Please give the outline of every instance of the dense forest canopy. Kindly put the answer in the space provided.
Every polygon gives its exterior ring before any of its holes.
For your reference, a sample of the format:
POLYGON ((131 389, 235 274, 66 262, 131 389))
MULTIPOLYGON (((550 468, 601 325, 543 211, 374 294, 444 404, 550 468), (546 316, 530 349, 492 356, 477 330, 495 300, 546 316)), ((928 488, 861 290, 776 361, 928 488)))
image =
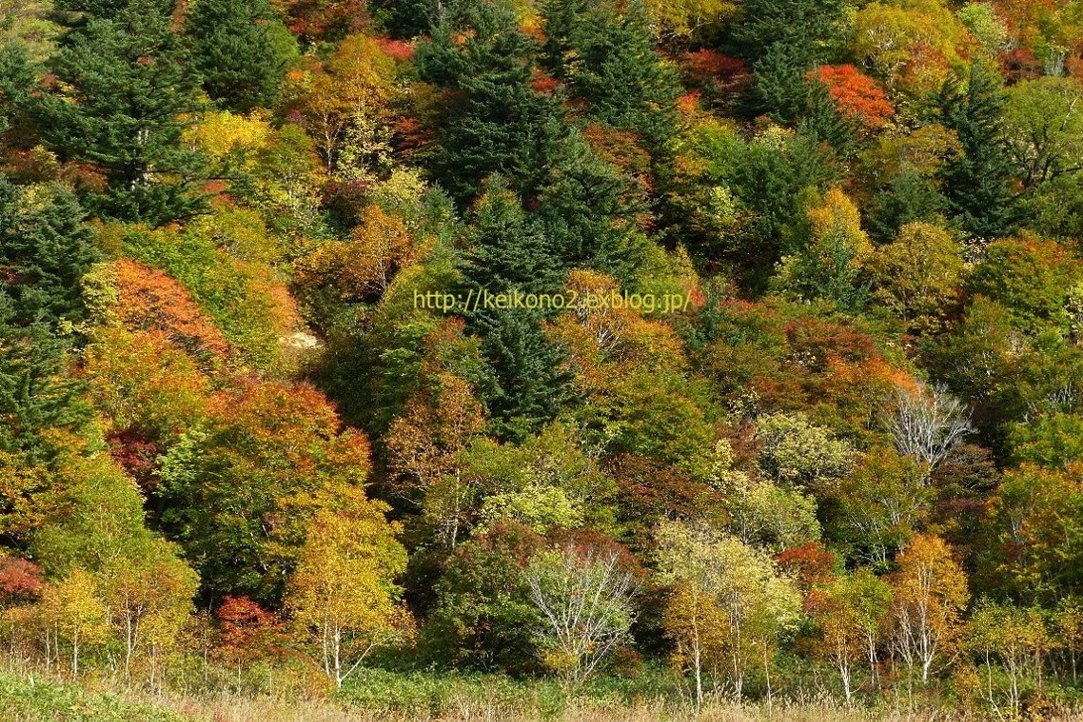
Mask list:
POLYGON ((368 669, 457 669, 579 684, 601 677, 666 676, 691 700, 827 694, 874 704, 901 696, 1004 719, 1074 705, 1083 693, 1077 662, 1083 642, 1083 2, 1063 0, 35 0, 0 0, 0 634, 13 661, 78 679, 94 671, 136 684, 182 678, 195 668, 264 669, 346 690, 368 669))

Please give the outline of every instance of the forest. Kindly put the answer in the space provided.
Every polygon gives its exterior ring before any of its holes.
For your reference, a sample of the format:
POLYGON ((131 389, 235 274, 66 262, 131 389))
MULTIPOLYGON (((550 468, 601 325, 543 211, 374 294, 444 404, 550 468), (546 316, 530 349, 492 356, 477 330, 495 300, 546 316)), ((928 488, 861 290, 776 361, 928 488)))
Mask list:
POLYGON ((1083 712, 1083 2, 1050 0, 0 0, 0 720, 11 720, 771 720, 1068 720, 1083 712))

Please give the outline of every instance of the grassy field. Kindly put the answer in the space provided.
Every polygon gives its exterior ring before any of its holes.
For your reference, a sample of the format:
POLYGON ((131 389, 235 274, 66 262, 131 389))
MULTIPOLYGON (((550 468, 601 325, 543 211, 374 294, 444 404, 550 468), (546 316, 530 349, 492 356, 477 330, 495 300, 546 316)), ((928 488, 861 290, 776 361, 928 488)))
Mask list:
MULTIPOLYGON (((438 711, 419 699, 417 705, 396 704, 396 709, 375 709, 356 698, 352 702, 228 694, 193 696, 85 689, 72 684, 49 680, 36 676, 0 671, 0 722, 373 722, 377 720, 395 722, 525 722, 537 720, 556 722, 677 722, 684 720, 707 722, 937 722, 980 720, 982 716, 946 715, 942 712, 909 712, 897 709, 847 708, 833 704, 783 705, 754 705, 710 704, 698 714, 683 706, 646 701, 628 703, 617 700, 564 699, 557 709, 536 694, 513 699, 494 691, 488 700, 478 689, 444 699, 438 711)), ((1060 716, 1055 721, 1064 722, 1081 716, 1060 716)))

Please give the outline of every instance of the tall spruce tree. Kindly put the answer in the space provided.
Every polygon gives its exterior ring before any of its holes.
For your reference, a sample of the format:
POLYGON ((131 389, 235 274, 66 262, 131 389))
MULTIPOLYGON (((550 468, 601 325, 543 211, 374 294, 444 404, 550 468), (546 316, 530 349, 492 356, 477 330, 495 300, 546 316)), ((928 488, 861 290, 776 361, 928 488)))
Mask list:
POLYGON ((470 290, 487 289, 497 293, 516 290, 533 294, 556 293, 562 288, 564 271, 562 260, 557 252, 547 241, 536 220, 525 213, 519 201, 509 189, 503 176, 492 176, 486 184, 486 193, 479 202, 476 219, 470 237, 471 246, 464 254, 460 267, 465 282, 470 290))
POLYGON ((23 453, 33 461, 50 461, 56 450, 40 433, 46 429, 79 429, 90 418, 85 405, 79 399, 84 386, 66 373, 73 336, 63 330, 84 317, 85 309, 80 290, 81 279, 97 255, 82 221, 83 213, 69 192, 59 189, 38 188, 32 198, 5 179, 0 179, 0 450, 23 453))
POLYGON ((134 0, 108 16, 93 16, 67 32, 51 65, 62 91, 42 97, 37 109, 45 142, 64 158, 94 163, 105 171, 111 188, 105 193, 88 195, 88 204, 104 216, 125 219, 137 219, 156 224, 184 216, 198 208, 198 200, 188 195, 188 182, 197 170, 194 156, 178 142, 183 128, 179 116, 198 107, 194 93, 198 85, 182 41, 171 29, 171 13, 160 0, 134 0))
POLYGON ((568 266, 594 267, 622 279, 628 279, 640 265, 642 248, 636 222, 645 207, 626 177, 596 154, 579 134, 573 131, 554 157, 548 182, 539 198, 538 216, 542 223, 546 237, 568 266))
MULTIPOLYGON (((494 431, 504 438, 521 439, 553 418, 568 396, 569 376, 559 368, 564 356, 545 336, 541 325, 548 314, 546 309, 509 308, 503 309, 482 308, 468 312, 469 327, 482 338, 482 348, 490 370, 479 389, 493 421, 494 431)), ((486 184, 486 193, 479 202, 470 242, 460 266, 467 292, 496 294, 553 294, 561 292, 565 268, 556 250, 548 244, 537 221, 526 213, 501 176, 494 176, 486 184)))
POLYGON ((548 174, 551 156, 566 134, 560 104, 530 87, 536 43, 520 30, 513 10, 508 5, 469 4, 462 11, 445 13, 431 40, 422 44, 417 53, 417 68, 422 79, 445 88, 457 102, 441 125, 437 143, 430 160, 436 179, 460 205, 468 204, 478 194, 482 181, 492 173, 503 173, 514 190, 527 198, 535 196, 548 174), (456 40, 466 33, 465 43, 456 40))
POLYGON ((996 70, 976 61, 969 68, 966 75, 954 74, 946 80, 939 95, 938 102, 941 123, 956 133, 963 152, 945 164, 942 171, 943 184, 952 217, 968 232, 980 237, 993 238, 1008 234, 1012 230, 1016 216, 1016 198, 1012 190, 1013 168, 1003 137, 1003 111, 1006 99, 1002 89, 1003 79, 996 70))
POLYGON ((298 57, 297 43, 266 0, 197 0, 186 15, 185 30, 193 48, 192 63, 200 74, 207 93, 223 107, 244 112, 256 107, 271 107, 278 96, 278 86, 289 63, 298 57))
POLYGON ((809 115, 822 110, 822 104, 811 86, 815 84, 807 78, 808 71, 831 60, 836 53, 847 0, 745 0, 744 5, 744 20, 735 30, 734 39, 744 56, 749 59, 756 80, 753 91, 755 110, 773 115, 782 121, 799 123, 809 115))
POLYGON ((660 152, 676 131, 676 100, 681 90, 675 74, 664 62, 655 49, 644 4, 639 0, 626 3, 619 12, 610 2, 587 3, 582 0, 550 0, 544 7, 548 37, 543 53, 551 69, 569 84, 574 94, 588 102, 590 115, 608 126, 637 133, 654 153, 660 152))
POLYGON ((491 369, 491 377, 481 391, 495 434, 503 439, 520 440, 537 431, 556 416, 571 396, 571 374, 564 365, 565 352, 546 337, 542 326, 543 318, 541 311, 519 308, 481 312, 474 320, 474 325, 483 339, 482 350, 491 369))
POLYGON ((75 323, 83 318, 85 310, 80 284, 81 279, 98 255, 87 228, 83 224, 84 213, 72 193, 64 188, 38 187, 33 194, 33 199, 26 199, 26 192, 0 177, 0 278, 11 304, 12 322, 22 324, 40 321, 55 325, 62 322, 75 323))
POLYGON ((69 373, 71 338, 58 336, 56 328, 40 320, 23 326, 16 323, 15 305, 4 291, 0 291, 0 450, 24 454, 27 459, 36 462, 49 462, 57 455, 57 448, 48 431, 63 429, 77 431, 89 422, 91 416, 88 405, 83 398, 86 384, 69 373))

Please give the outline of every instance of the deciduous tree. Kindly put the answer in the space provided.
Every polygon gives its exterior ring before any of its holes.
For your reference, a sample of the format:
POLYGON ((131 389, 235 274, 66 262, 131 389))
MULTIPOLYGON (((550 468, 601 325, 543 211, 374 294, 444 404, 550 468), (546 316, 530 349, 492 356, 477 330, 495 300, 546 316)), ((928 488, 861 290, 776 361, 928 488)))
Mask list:
POLYGON ((326 499, 309 523, 305 542, 290 580, 286 603, 301 630, 313 640, 325 673, 339 688, 373 649, 402 638, 412 628, 409 613, 397 603, 400 590, 394 579, 405 570, 406 554, 396 538, 400 527, 385 520, 386 505, 366 499, 361 489, 342 486, 333 490, 334 498, 326 499))
POLYGON ((623 568, 618 554, 613 550, 582 549, 571 544, 562 550, 543 552, 533 559, 525 572, 531 600, 540 613, 541 619, 537 632, 542 655, 546 664, 572 682, 579 683, 591 676, 627 636, 635 617, 632 601, 637 586, 633 575, 623 568))
POLYGON ((894 592, 892 615, 894 626, 895 649, 909 669, 918 668, 922 682, 926 682, 950 663, 959 644, 962 630, 961 615, 969 600, 970 595, 966 575, 952 556, 951 550, 938 536, 916 535, 896 559, 900 570, 893 575, 891 582, 894 592))

